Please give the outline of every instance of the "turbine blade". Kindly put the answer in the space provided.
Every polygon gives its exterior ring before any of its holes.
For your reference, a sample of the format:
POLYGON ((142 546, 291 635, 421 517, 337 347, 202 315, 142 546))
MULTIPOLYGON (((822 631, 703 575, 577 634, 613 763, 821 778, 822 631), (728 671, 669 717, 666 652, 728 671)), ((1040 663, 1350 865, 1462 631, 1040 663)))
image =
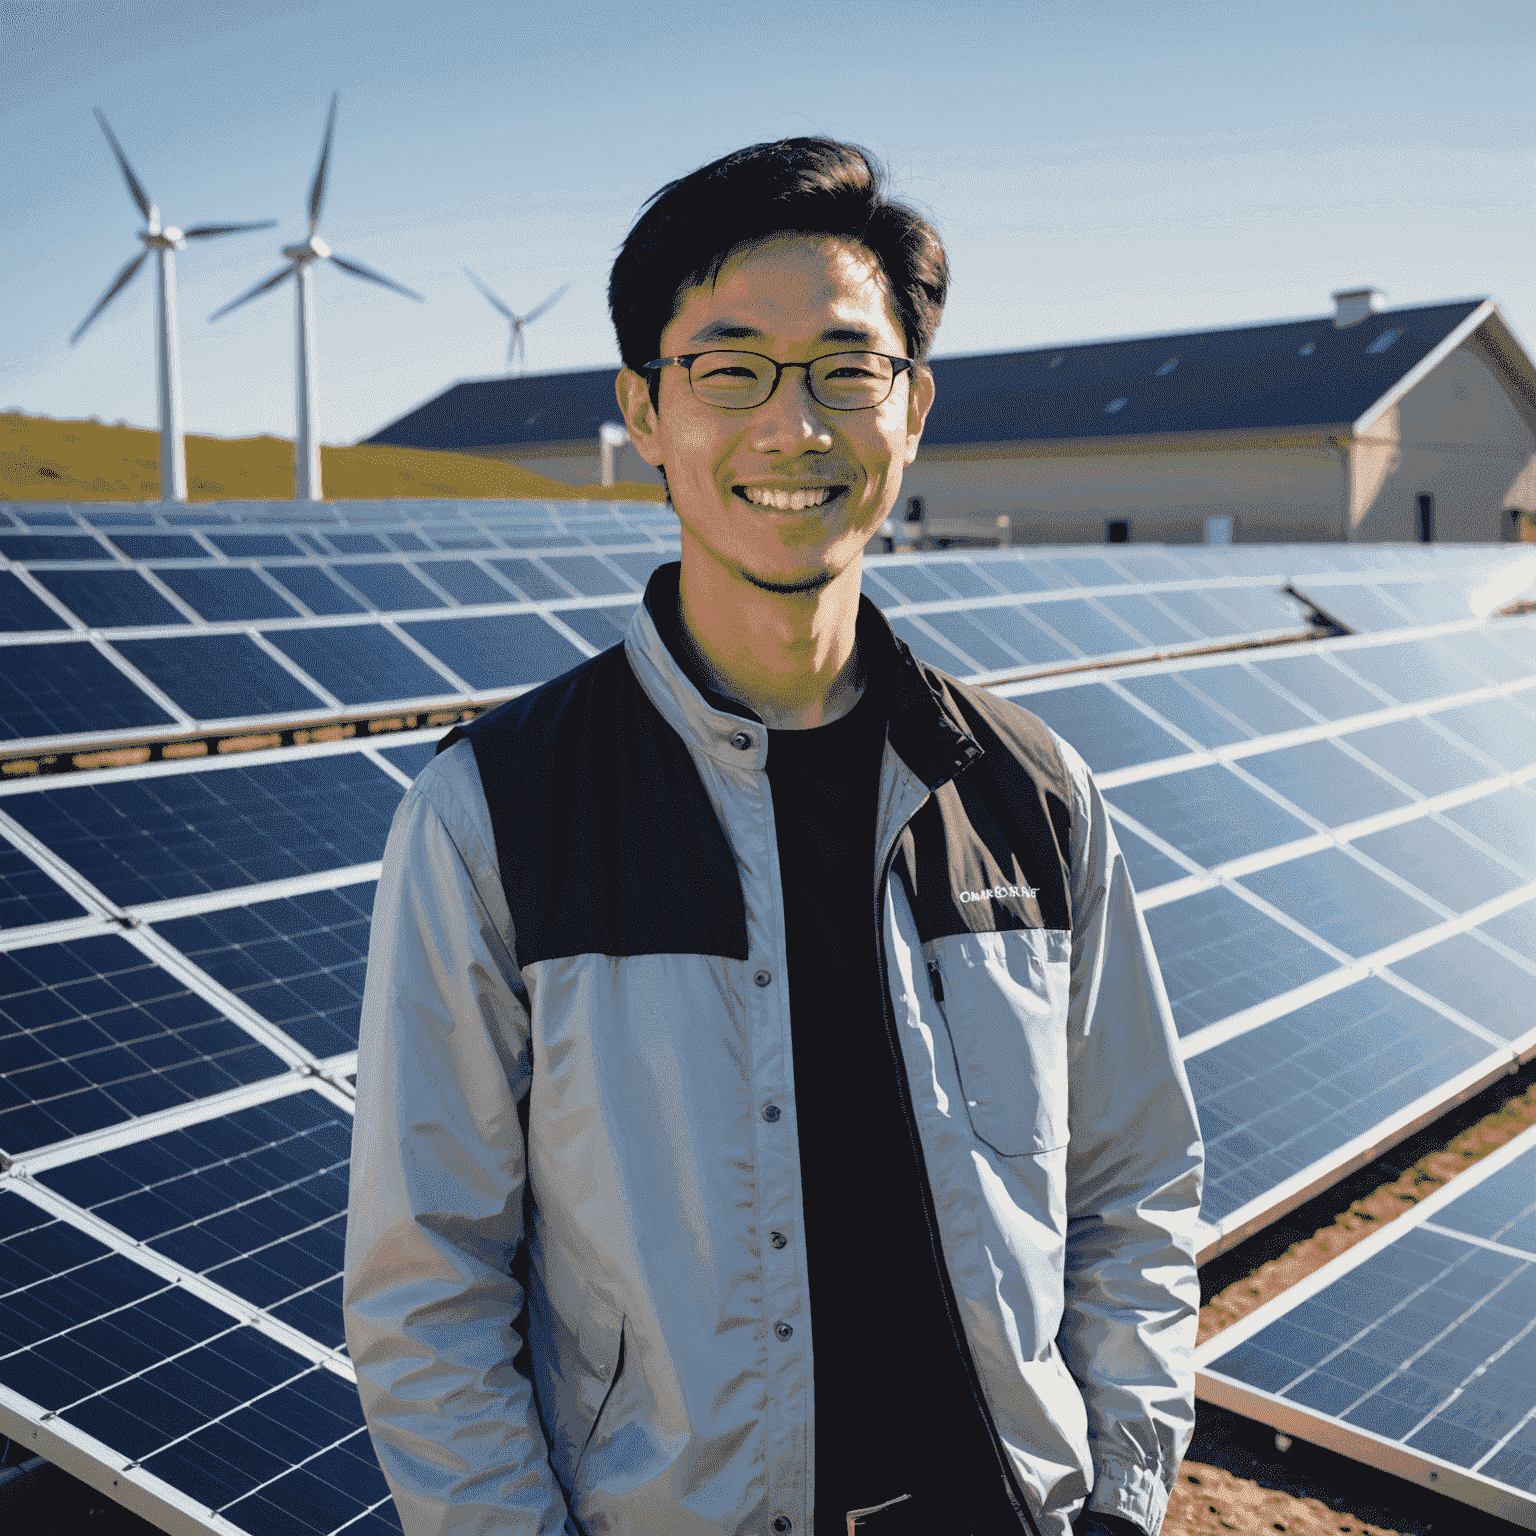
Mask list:
POLYGON ((185 239, 197 239, 223 235, 231 233, 269 228, 276 225, 276 220, 214 225, 201 225, 183 231, 185 239))
POLYGON ((382 285, 419 302, 424 302, 422 295, 397 283, 374 270, 360 263, 334 255, 329 258, 335 265, 356 276, 382 285))
POLYGON ((155 222, 155 206, 139 182, 103 114, 99 109, 92 108, 106 136, 123 173, 130 193, 147 222, 155 222))
POLYGON ((555 304, 568 290, 570 285, 566 284, 559 289, 523 318, 525 324, 530 323, 538 318, 555 304))
POLYGON ((316 232, 323 203, 329 158, 336 115, 338 95, 333 91, 319 160, 309 195, 309 215, 311 236, 316 232))
POLYGON ((487 300, 505 317, 510 321, 515 318, 511 310, 466 266, 463 270, 487 300))
POLYGON ((277 286, 293 274, 295 268, 290 264, 267 278, 244 294, 217 310, 208 317, 211 322, 265 292, 277 286))
POLYGON ((73 346, 90 325, 112 300, 132 279, 149 254, 147 247, 125 264, 106 291, 69 339, 69 344, 73 346))

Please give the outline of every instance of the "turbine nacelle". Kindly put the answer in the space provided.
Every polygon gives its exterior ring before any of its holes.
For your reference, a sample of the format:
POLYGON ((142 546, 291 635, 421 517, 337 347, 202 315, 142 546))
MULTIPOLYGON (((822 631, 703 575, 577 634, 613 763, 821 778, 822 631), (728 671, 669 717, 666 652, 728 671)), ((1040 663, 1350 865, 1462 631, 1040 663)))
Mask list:
POLYGON ((332 255, 332 250, 328 243, 317 235, 312 234, 306 242, 282 248, 281 253, 286 259, 299 265, 306 265, 320 259, 329 259, 332 255))
POLYGON ((138 237, 146 247, 153 249, 180 250, 186 247, 186 233, 176 226, 159 227, 156 219, 150 227, 139 233, 138 237))

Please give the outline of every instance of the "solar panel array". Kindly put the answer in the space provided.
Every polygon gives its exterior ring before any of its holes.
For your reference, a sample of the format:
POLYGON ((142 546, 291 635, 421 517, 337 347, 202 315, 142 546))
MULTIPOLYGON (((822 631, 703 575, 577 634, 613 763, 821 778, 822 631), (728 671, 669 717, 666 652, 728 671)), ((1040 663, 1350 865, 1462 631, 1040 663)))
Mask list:
MULTIPOLYGON (((388 820, 439 730, 0 781, 0 1276, 0 1428, 163 1523, 252 1532, 399 1529, 359 1415, 338 1312, 346 1148, 369 912, 388 820)), ((1536 1049, 1536 786, 1536 620, 1470 617, 1519 576, 1518 550, 1225 549, 991 551, 870 558, 865 587, 921 656, 1015 696, 1077 744, 1097 771, 1156 937, 1210 1148, 1207 1250, 1263 1222, 1536 1049), (1338 619, 1346 599, 1402 615, 1392 635, 1311 639, 1314 604, 1338 619)), ((531 509, 472 503, 457 525, 442 505, 270 510, 133 509, 137 525, 109 524, 102 509, 48 509, 47 536, 92 544, 88 562, 20 545, 39 525, 0 526, 19 622, 0 643, 1 674, 28 645, 96 655, 110 684, 88 697, 57 676, 19 686, 1 708, 11 756, 65 740, 171 738, 208 723, 283 719, 290 705, 217 714, 246 685, 202 644, 239 642, 310 696, 306 718, 400 701, 378 695, 391 667, 360 658, 356 686, 336 686, 348 628, 443 681, 408 698, 457 703, 507 696, 614 642, 651 567, 676 547, 676 524, 658 507, 613 510, 531 509), (288 603, 290 617, 212 618, 207 594, 228 581, 288 603), (126 591, 169 604, 174 622, 97 624, 126 591), (299 586, 327 581, 362 607, 323 616, 299 586), (288 538, 292 554, 224 549, 224 536, 288 538), (125 540, 188 536, 208 547, 182 557, 125 540), (103 727, 98 705, 139 712, 159 709, 155 722, 103 727), (364 553, 342 541, 358 532, 387 546, 364 553), (516 650, 514 619, 545 649, 516 650), (477 682, 466 656, 492 656, 477 682)))
POLYGON ((1208 1342, 1197 1354, 1201 1396, 1449 1495, 1529 1529, 1536 1529, 1536 1129, 1532 1129, 1315 1274, 1208 1342))

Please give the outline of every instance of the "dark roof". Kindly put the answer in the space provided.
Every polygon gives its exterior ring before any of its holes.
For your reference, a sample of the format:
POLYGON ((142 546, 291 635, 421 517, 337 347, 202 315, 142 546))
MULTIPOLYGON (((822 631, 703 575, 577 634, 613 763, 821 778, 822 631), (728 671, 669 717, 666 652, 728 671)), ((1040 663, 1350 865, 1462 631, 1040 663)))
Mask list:
POLYGON ((370 443, 448 450, 504 445, 537 444, 588 438, 595 442, 602 422, 622 422, 615 394, 616 367, 575 372, 517 376, 459 382, 366 440, 370 443))
MULTIPOLYGON (((1331 315, 1291 322, 932 360, 938 393, 923 436, 926 445, 1137 436, 1164 433, 1333 426, 1354 422, 1485 301, 1473 299, 1447 304, 1378 311, 1352 327, 1336 328, 1331 315)), ((366 441, 445 450, 596 438, 600 423, 619 419, 614 390, 617 368, 460 382, 366 441)))

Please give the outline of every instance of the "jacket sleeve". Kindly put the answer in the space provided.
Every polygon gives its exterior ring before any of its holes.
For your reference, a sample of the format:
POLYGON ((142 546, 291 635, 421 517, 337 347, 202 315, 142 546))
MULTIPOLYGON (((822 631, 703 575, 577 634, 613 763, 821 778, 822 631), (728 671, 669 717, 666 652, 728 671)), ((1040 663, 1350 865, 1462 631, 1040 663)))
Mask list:
POLYGON ((1077 752, 1061 744, 1072 783, 1072 962, 1069 1011, 1068 1229, 1065 1274, 1065 1313, 1057 1342, 1085 1400, 1096 1477, 1088 1508, 1133 1521, 1150 1533, 1157 1532, 1195 1419, 1193 1358, 1199 1301, 1195 1248, 1203 1159, 1198 1122, 1157 962, 1102 798, 1077 752))
POLYGON ((518 1105, 531 1080, 528 1014, 471 748, 463 743, 425 769, 397 811, 387 846, 374 910, 360 1043, 343 1299, 347 1341, 369 1430, 407 1536, 547 1536, 575 1529, 551 1468, 529 1380, 514 1366, 523 1293, 509 1265, 523 1239, 525 1155, 518 1105))

